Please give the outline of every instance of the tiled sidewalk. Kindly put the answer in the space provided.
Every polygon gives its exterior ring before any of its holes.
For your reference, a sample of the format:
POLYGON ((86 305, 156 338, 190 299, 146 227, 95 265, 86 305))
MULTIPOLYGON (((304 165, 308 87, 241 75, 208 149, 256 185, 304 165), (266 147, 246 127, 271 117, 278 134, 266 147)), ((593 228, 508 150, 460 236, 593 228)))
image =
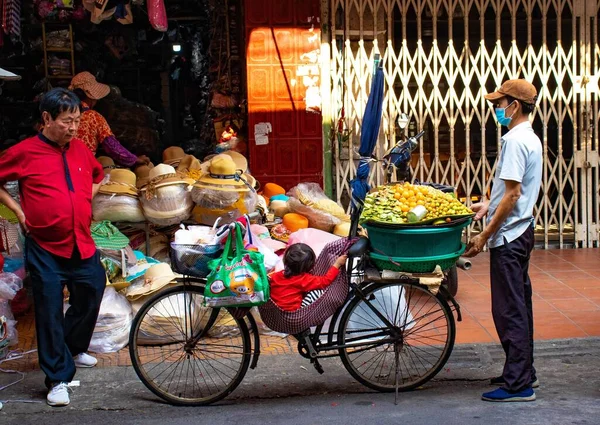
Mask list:
MULTIPOLYGON (((535 339, 541 340, 576 337, 600 336, 600 249, 581 249, 577 250, 537 250, 533 251, 530 272, 534 294, 533 298, 535 329, 535 339)), ((457 324, 457 343, 481 343, 498 341, 491 314, 489 263, 489 254, 483 254, 473 259, 473 268, 468 272, 459 271, 459 289, 457 297, 463 313, 463 321, 457 324)))
MULTIPOLYGON (((577 250, 538 250, 533 252, 530 272, 534 293, 535 339, 540 340, 594 336, 600 336, 600 249, 581 249, 577 250)), ((459 288, 457 299, 461 307, 463 322, 457 322, 456 344, 498 342, 491 314, 489 279, 489 255, 485 253, 473 259, 473 268, 467 272, 459 270, 459 288)), ((261 350, 263 354, 271 355, 296 353, 297 341, 293 338, 284 338, 262 335, 261 340, 261 350)), ((33 315, 19 318, 19 348, 25 351, 35 347, 35 335, 33 315)), ((116 353, 98 355, 100 367, 130 365, 128 348, 116 353)), ((12 368, 25 371, 37 368, 37 356, 33 354, 23 359, 9 363, 12 368)))

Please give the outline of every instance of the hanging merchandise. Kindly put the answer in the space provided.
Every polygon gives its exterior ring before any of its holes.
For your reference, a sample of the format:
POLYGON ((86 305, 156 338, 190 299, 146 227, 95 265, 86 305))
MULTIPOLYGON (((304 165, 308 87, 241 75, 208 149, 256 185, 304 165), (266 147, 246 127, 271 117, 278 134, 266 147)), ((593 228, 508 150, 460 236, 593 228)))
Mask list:
POLYGON ((147 0, 147 6, 148 14, 150 23, 155 30, 163 32, 166 32, 168 28, 168 24, 165 6, 163 0, 147 0))
POLYGON ((264 264, 264 257, 261 253, 244 249, 244 243, 242 237, 242 224, 236 223, 234 232, 230 232, 221 259, 212 260, 209 264, 209 269, 212 270, 208 277, 204 295, 206 305, 215 307, 232 306, 251 306, 264 304, 270 297, 268 280, 264 264), (232 251, 235 246, 235 252, 232 251))
POLYGON ((55 1, 51 0, 34 0, 34 9, 38 16, 45 22, 53 22, 57 21, 64 22, 79 21, 86 18, 85 10, 89 7, 89 11, 93 11, 94 0, 84 0, 82 4, 77 4, 72 0, 59 0, 55 1), (86 2, 90 2, 91 6, 87 5, 86 2))
POLYGON ((3 7, 2 25, 4 32, 8 35, 13 36, 20 40, 21 32, 21 0, 4 0, 3 7))
POLYGON ((91 10, 91 17, 90 19, 92 23, 97 24, 101 23, 104 20, 110 19, 115 12, 116 11, 116 7, 111 8, 107 8, 109 0, 95 0, 93 6, 91 10))
POLYGON ((124 25, 133 24, 133 16, 131 8, 130 0, 118 0, 117 5, 115 13, 115 17, 118 22, 124 25))

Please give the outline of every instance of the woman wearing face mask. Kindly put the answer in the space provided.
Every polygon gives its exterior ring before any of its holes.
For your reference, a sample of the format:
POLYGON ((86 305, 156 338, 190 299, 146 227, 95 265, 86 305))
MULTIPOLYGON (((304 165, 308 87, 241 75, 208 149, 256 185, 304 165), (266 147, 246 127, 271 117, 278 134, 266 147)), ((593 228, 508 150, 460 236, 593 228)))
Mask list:
POLYGON ((483 394, 482 399, 488 401, 535 401, 534 389, 539 385, 533 363, 533 333, 532 288, 528 272, 530 254, 534 246, 534 219, 533 212, 540 190, 542 174, 542 145, 529 120, 529 116, 535 108, 537 92, 534 86, 524 79, 506 81, 496 92, 488 94, 485 98, 494 103, 497 122, 510 130, 501 138, 502 146, 489 202, 483 202, 472 206, 477 221, 487 215, 487 226, 481 233, 471 239, 465 255, 471 257, 477 255, 487 242, 490 252, 490 266, 493 318, 506 358, 502 375, 491 380, 491 384, 501 386, 496 390, 483 394))
POLYGON ((82 72, 73 77, 70 87, 81 100, 81 120, 77 134, 77 138, 83 141, 95 156, 98 147, 102 145, 104 151, 110 157, 119 165, 127 167, 131 167, 135 165, 144 165, 150 162, 149 158, 145 155, 137 156, 127 150, 115 137, 104 117, 93 109, 97 101, 107 96, 110 92, 110 86, 97 82, 95 77, 90 72, 82 72))

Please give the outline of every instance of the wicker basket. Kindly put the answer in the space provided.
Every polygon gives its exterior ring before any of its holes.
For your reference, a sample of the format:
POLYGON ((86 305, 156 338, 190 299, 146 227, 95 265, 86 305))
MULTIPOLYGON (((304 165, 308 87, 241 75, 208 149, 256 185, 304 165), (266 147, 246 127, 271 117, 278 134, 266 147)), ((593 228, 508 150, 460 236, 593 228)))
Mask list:
POLYGON ((212 245, 186 245, 171 243, 171 248, 170 253, 173 270, 178 273, 191 276, 202 278, 206 277, 210 271, 208 264, 211 260, 220 258, 222 252, 222 248, 220 244, 212 245))

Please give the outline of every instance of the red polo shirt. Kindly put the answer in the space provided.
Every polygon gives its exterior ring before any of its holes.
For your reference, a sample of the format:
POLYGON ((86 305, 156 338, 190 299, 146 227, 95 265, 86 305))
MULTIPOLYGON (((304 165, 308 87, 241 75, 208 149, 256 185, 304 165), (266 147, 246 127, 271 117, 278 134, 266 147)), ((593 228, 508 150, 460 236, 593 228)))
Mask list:
POLYGON ((90 227, 92 216, 92 184, 101 182, 104 176, 102 167, 90 151, 81 141, 74 139, 63 148, 41 135, 24 140, 0 155, 0 184, 4 185, 8 181, 19 181, 22 208, 24 212, 30 235, 41 247, 53 254, 62 257, 69 258, 73 255, 75 242, 83 260, 94 255, 96 248, 90 232, 90 227))

